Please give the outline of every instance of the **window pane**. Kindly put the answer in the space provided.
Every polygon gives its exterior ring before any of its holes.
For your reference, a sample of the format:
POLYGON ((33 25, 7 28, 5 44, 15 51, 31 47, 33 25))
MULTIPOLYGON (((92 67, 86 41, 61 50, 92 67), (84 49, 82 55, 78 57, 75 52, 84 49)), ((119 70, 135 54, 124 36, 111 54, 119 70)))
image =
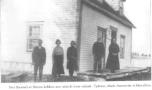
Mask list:
POLYGON ((112 30, 111 36, 113 38, 111 39, 116 38, 116 31, 112 30))
POLYGON ((33 45, 32 44, 32 39, 30 39, 29 42, 29 49, 32 49, 33 45))
POLYGON ((126 36, 122 35, 120 37, 120 58, 124 58, 125 54, 125 37, 126 36))
POLYGON ((37 42, 40 37, 40 25, 33 25, 29 26, 28 34, 29 32, 28 38, 27 47, 27 51, 32 51, 33 47, 37 46, 38 43, 37 42))

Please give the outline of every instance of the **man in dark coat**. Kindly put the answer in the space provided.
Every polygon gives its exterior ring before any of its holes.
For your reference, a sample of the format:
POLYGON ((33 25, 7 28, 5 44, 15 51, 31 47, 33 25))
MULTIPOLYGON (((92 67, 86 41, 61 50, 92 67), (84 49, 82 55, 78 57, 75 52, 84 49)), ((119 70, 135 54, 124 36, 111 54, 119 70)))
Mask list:
POLYGON ((36 81, 37 73, 38 69, 39 71, 39 80, 42 80, 43 66, 45 65, 46 61, 46 53, 45 49, 42 45, 42 40, 38 40, 38 46, 37 46, 33 49, 32 56, 32 62, 34 66, 34 81, 36 81))
POLYGON ((77 56, 77 52, 76 43, 73 41, 71 41, 71 47, 68 48, 67 53, 67 69, 69 69, 69 74, 72 78, 74 71, 78 69, 77 62, 78 64, 77 59, 78 59, 77 56))
POLYGON ((98 38, 97 42, 95 42, 93 46, 93 50, 91 51, 93 51, 94 61, 94 71, 96 72, 100 72, 101 70, 101 59, 104 58, 105 51, 104 44, 102 42, 102 38, 98 38))

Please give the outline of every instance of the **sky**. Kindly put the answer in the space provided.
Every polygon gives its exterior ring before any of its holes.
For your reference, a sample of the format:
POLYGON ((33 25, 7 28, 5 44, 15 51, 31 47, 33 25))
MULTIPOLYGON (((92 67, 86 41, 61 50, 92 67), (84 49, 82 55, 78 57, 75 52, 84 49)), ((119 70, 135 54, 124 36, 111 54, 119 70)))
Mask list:
POLYGON ((124 4, 124 12, 125 14, 136 27, 137 28, 133 29, 132 40, 132 51, 135 52, 149 54, 151 53, 151 45, 150 43, 151 39, 150 41, 151 33, 152 33, 150 27, 151 29, 150 21, 151 17, 150 19, 150 0, 126 0, 126 2, 124 4))

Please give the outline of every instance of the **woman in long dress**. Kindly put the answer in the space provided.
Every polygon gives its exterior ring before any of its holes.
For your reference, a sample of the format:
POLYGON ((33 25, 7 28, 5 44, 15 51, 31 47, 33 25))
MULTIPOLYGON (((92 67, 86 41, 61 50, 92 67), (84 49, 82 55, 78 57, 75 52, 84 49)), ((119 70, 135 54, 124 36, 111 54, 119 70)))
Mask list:
POLYGON ((116 42, 116 41, 115 37, 113 40, 112 38, 112 41, 109 47, 109 53, 107 61, 106 68, 109 69, 112 73, 116 72, 114 71, 120 69, 119 60, 119 54, 118 56, 119 51, 119 47, 116 42))
POLYGON ((64 55, 63 48, 60 46, 61 42, 58 38, 56 41, 56 45, 58 45, 54 48, 52 56, 53 60, 53 66, 52 71, 52 75, 56 77, 56 76, 59 77, 60 77, 61 74, 64 74, 63 63, 64 55))
POLYGON ((67 68, 69 71, 69 76, 73 77, 74 70, 75 71, 79 70, 78 69, 78 67, 77 62, 78 64, 77 59, 77 50, 75 41, 71 41, 71 46, 68 48, 67 53, 67 68))

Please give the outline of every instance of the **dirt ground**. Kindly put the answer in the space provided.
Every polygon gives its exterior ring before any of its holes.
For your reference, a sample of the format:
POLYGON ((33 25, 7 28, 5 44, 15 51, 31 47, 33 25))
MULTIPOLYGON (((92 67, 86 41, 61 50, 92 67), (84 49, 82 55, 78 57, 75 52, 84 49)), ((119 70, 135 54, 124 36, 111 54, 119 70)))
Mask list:
MULTIPOLYGON (((42 81, 37 80, 37 82, 82 82, 89 81, 91 81, 86 79, 86 78, 78 76, 71 77, 63 75, 60 77, 54 77, 50 75, 43 75, 43 77, 42 81)), ((9 78, 8 74, 6 77, 6 75, 2 75, 1 79, 2 81, 2 83, 14 82, 18 83, 19 82, 34 82, 34 79, 33 74, 24 74, 21 76, 13 78, 9 78)), ((114 79, 108 80, 106 81, 147 81, 151 80, 151 74, 149 71, 148 73, 136 74, 135 75, 121 78, 114 79)), ((94 78, 96 78, 95 76, 94 78)), ((37 78, 38 80, 38 77, 37 78)))
MULTIPOLYGON (((38 77, 37 76, 37 81, 35 82, 72 82, 85 81, 83 78, 77 76, 71 77, 63 75, 59 77, 54 77, 51 75, 43 75, 43 77, 42 81, 39 81, 38 77)), ((28 74, 24 75, 20 77, 21 76, 13 78, 9 78, 9 76, 2 75, 1 79, 3 83, 12 82, 34 82, 34 78, 33 74, 28 74)))
POLYGON ((151 79, 151 73, 149 71, 148 73, 136 74, 132 76, 129 76, 121 78, 114 79, 108 80, 106 81, 150 81, 151 79))

